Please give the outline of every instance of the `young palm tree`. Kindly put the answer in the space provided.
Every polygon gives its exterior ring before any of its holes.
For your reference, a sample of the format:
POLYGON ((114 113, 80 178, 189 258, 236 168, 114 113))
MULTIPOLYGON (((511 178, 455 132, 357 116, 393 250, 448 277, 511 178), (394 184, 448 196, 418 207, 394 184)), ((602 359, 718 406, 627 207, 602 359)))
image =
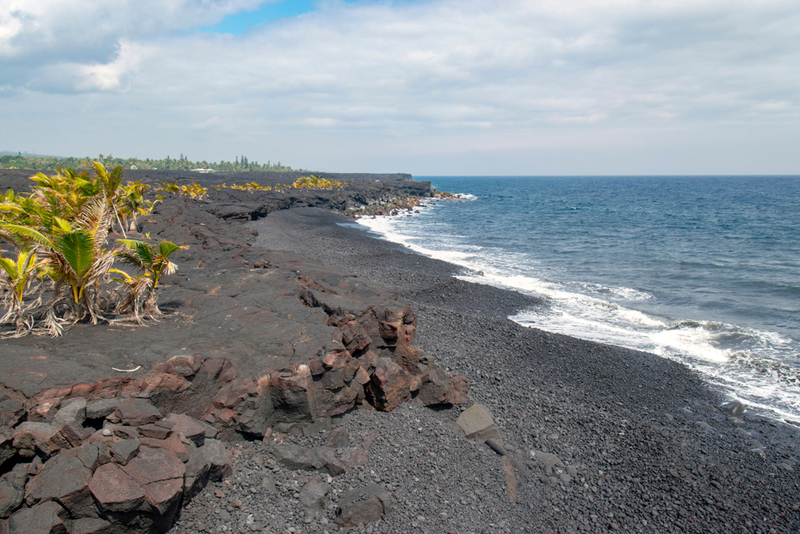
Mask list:
POLYGON ((99 284, 107 275, 114 260, 114 254, 104 248, 112 217, 103 198, 99 198, 84 207, 73 223, 58 218, 49 235, 27 226, 15 224, 0 224, 4 231, 15 235, 20 241, 33 243, 42 260, 42 270, 55 284, 53 296, 49 305, 44 323, 53 335, 60 334, 65 324, 74 324, 89 317, 94 325, 102 317, 99 299, 99 284))
POLYGON ((129 182, 123 186, 117 197, 118 208, 120 217, 129 231, 135 231, 139 215, 149 215, 159 200, 152 201, 144 199, 144 194, 150 189, 149 185, 137 181, 135 182, 129 182))
POLYGON ((118 269, 110 269, 110 272, 122 276, 111 278, 116 282, 120 283, 123 289, 123 294, 117 301, 116 308, 116 312, 121 315, 132 313, 137 324, 143 324, 143 315, 147 313, 150 318, 154 318, 157 313, 158 309, 156 304, 153 300, 154 293, 152 279, 149 273, 144 273, 138 276, 134 277, 130 275, 126 272, 118 269))
POLYGON ((126 236, 125 228, 120 217, 117 201, 122 182, 124 171, 121 165, 116 166, 109 173, 99 161, 95 161, 90 163, 96 175, 96 181, 109 208, 120 227, 122 234, 126 236))
POLYGON ((106 318, 102 315, 109 308, 103 283, 112 271, 123 277, 115 279, 123 285, 126 294, 116 306, 117 312, 133 313, 136 322, 142 322, 142 314, 159 315, 156 292, 161 275, 173 272, 176 267, 168 257, 182 247, 166 241, 155 246, 141 241, 124 239, 119 241, 125 248, 113 252, 106 249, 108 234, 115 221, 125 233, 123 220, 127 218, 135 224, 136 215, 149 213, 155 203, 142 198, 149 186, 136 182, 121 186, 123 172, 121 165, 109 172, 98 162, 92 162, 94 177, 85 172, 78 174, 71 170, 60 170, 54 177, 39 173, 32 178, 36 183, 30 195, 16 195, 12 190, 0 197, 0 238, 9 243, 17 252, 17 259, 0 258, 0 298, 6 310, 0 322, 16 324, 16 335, 23 335, 33 329, 34 321, 43 320, 44 327, 53 335, 61 334, 65 326, 85 320, 95 323, 106 318), (136 277, 111 268, 116 257, 141 269, 143 273, 136 277), (45 307, 40 308, 45 290, 53 292, 45 307), (38 291, 38 298, 29 303, 31 295, 38 291), (33 284, 37 277, 42 283, 33 284))
POLYGON ((14 338, 26 335, 32 328, 35 321, 29 311, 42 303, 40 298, 32 303, 26 304, 24 300, 25 295, 29 290, 32 283, 36 278, 35 274, 43 263, 37 262, 37 255, 31 250, 19 251, 16 262, 9 258, 0 258, 0 295, 8 310, 0 319, 0 323, 15 324, 14 338))
POLYGON ((126 248, 115 251, 115 255, 125 263, 141 270, 143 274, 135 278, 116 270, 126 277, 120 281, 128 288, 129 293, 120 310, 121 312, 130 309, 137 318, 142 313, 148 313, 151 318, 161 313, 157 305, 157 288, 162 275, 174 273, 177 267, 168 257, 178 250, 185 248, 168 241, 161 241, 157 246, 140 240, 128 239, 121 239, 116 241, 126 248))

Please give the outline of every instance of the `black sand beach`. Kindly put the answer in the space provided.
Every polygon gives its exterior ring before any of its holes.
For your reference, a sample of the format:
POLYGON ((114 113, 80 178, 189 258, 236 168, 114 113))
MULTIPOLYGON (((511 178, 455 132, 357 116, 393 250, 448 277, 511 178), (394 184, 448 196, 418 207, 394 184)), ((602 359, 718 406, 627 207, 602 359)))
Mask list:
MULTIPOLYGON (((258 231, 257 246, 302 253, 329 266, 387 285, 415 308, 419 318, 417 344, 451 372, 468 377, 472 399, 491 408, 517 475, 518 498, 511 503, 500 457, 489 446, 459 438, 450 427, 466 405, 435 411, 410 403, 384 414, 360 408, 337 423, 349 433, 351 445, 364 444, 369 460, 357 470, 322 481, 330 486, 328 511, 313 518, 298 500, 302 489, 315 475, 282 469, 265 443, 238 443, 235 475, 191 503, 172 532, 337 532, 332 521, 336 502, 348 490, 372 482, 386 485, 394 499, 394 510, 383 520, 352 532, 744 532, 800 532, 798 428, 745 414, 734 416, 719 407, 722 401, 689 369, 657 356, 524 328, 504 318, 523 307, 547 305, 519 294, 453 279, 458 267, 411 253, 340 225, 347 220, 315 208, 275 212, 249 226, 258 231)), ((282 435, 282 441, 310 445, 325 443, 329 431, 305 437, 282 435)))
MULTIPOLYGON (((656 356, 521 327, 505 318, 521 309, 548 305, 532 297, 454 279, 458 267, 415 254, 338 223, 352 222, 323 209, 291 206, 345 206, 348 197, 324 198, 308 191, 276 198, 224 191, 203 204, 179 198, 164 203, 141 230, 191 246, 177 256, 180 272, 165 279, 162 300, 165 317, 144 327, 78 325, 58 339, 33 337, 0 341, 3 353, 0 369, 7 407, 17 401, 11 428, 24 416, 48 425, 59 402, 79 394, 149 397, 163 411, 181 409, 220 427, 233 452, 233 475, 209 485, 182 508, 171 532, 368 533, 621 532, 800 532, 799 427, 719 408, 723 401, 686 367, 656 356), (237 426, 221 421, 226 393, 259 390, 251 379, 272 365, 271 384, 288 382, 335 329, 320 308, 301 303, 305 291, 328 284, 328 298, 413 308, 417 321, 415 344, 442 368, 469 381, 469 402, 429 409, 412 400, 387 413, 376 411, 363 401, 347 413, 308 424, 273 424, 269 419, 244 421, 249 406, 236 396, 229 406, 237 426), (237 378, 221 386, 207 382, 169 391, 162 371, 149 370, 176 355, 188 361, 194 352, 216 361, 227 357, 238 370, 237 378), (373 483, 386 490, 392 510, 381 520, 347 530, 333 522, 347 493, 373 483), (351 455, 347 473, 292 469, 284 453, 290 445, 333 448, 351 455), (467 440, 453 431, 453 423, 475 401, 492 412, 501 437, 489 444, 467 440)), ((373 181, 354 195, 391 196, 392 186, 373 181)), ((95 529, 74 532, 117 532, 117 526, 91 517, 95 529)), ((284 420, 307 423, 308 414, 285 413, 284 420)), ((2 450, 17 454, 5 435, 2 450)), ((29 463, 31 481, 42 466, 29 463)), ((29 461, 36 451, 26 458, 8 456, 8 462, 29 461)))

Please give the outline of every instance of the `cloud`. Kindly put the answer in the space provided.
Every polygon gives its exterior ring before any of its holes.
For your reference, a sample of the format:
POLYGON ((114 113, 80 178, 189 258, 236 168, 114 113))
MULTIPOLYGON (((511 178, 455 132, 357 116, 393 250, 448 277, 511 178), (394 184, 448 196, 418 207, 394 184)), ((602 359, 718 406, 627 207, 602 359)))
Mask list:
POLYGON ((112 9, 105 3, 45 0, 23 4, 0 0, 0 55, 2 96, 15 87, 40 103, 63 101, 46 95, 103 94, 80 102, 97 110, 114 110, 134 128, 144 115, 159 127, 146 133, 151 142, 173 143, 176 136, 212 152, 234 146, 265 147, 302 154, 301 144, 315 141, 337 149, 317 148, 315 152, 355 163, 368 145, 370 155, 392 152, 451 154, 488 147, 521 151, 557 146, 569 148, 640 142, 701 128, 759 128, 768 121, 800 122, 800 6, 793 0, 679 0, 667 3, 638 0, 454 1, 320 2, 314 12, 259 25, 239 37, 200 31, 228 14, 257 8, 258 0, 142 2, 122 0, 112 9))

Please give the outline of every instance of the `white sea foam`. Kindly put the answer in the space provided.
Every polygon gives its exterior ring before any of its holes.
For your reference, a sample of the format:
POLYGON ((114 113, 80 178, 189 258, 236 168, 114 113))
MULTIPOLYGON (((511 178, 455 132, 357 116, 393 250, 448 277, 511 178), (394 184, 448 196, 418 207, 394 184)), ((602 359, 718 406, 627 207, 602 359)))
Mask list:
POLYGON ((779 364, 768 356, 776 351, 791 350, 792 341, 773 332, 758 331, 712 321, 672 320, 635 309, 636 303, 647 303, 655 298, 650 292, 632 288, 562 281, 537 275, 537 262, 522 254, 468 244, 469 237, 435 232, 435 213, 442 205, 430 204, 411 217, 378 217, 359 220, 359 224, 387 240, 401 244, 418 253, 461 266, 466 270, 459 278, 467 281, 491 285, 545 298, 548 306, 522 312, 509 318, 523 325, 581 338, 645 351, 682 362, 704 375, 709 382, 749 405, 780 417, 800 419, 800 370, 779 364))

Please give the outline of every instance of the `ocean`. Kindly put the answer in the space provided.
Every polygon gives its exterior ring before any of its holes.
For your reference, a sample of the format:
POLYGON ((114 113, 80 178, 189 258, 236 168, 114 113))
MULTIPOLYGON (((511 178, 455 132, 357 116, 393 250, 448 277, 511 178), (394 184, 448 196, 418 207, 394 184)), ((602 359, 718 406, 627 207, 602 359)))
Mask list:
POLYGON ((420 177, 416 180, 430 180, 437 190, 463 195, 460 200, 431 202, 411 215, 358 220, 381 238, 405 245, 414 251, 464 267, 460 278, 544 297, 546 306, 520 310, 510 318, 520 324, 585 339, 646 351, 686 363, 728 398, 742 400, 751 410, 780 419, 800 420, 800 176, 716 176, 534 177, 420 177))

